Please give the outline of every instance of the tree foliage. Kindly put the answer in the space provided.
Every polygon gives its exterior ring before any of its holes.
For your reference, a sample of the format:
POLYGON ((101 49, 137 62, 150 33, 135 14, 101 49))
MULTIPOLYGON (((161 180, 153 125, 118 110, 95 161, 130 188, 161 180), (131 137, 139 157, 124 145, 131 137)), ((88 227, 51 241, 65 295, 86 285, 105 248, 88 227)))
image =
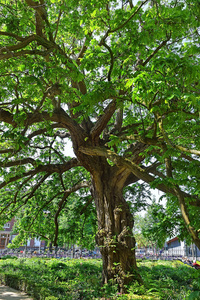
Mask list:
POLYGON ((14 1, 1 0, 0 6, 1 10, 0 33, 1 38, 0 63, 1 73, 0 80, 1 162, 1 213, 5 217, 14 215, 17 210, 26 211, 26 207, 34 205, 34 211, 39 210, 50 200, 40 198, 43 190, 50 186, 52 200, 60 192, 54 217, 60 214, 70 194, 84 185, 90 187, 97 211, 98 227, 97 240, 104 258, 104 282, 118 273, 121 281, 125 272, 136 262, 127 260, 134 255, 134 240, 131 236, 132 217, 123 197, 123 188, 140 180, 148 184, 151 188, 156 188, 168 195, 173 195, 173 201, 179 206, 185 225, 195 244, 200 248, 199 231, 200 227, 199 218, 200 199, 199 190, 199 157, 200 153, 199 122, 200 97, 199 92, 199 19, 200 5, 199 0, 161 0, 127 1, 91 0, 67 1, 41 0, 37 2, 32 0, 14 1), (91 182, 77 183, 70 179, 70 172, 80 166, 91 174, 91 182), (71 159, 65 155, 64 151, 67 138, 72 141, 75 157, 71 159), (107 263, 112 263, 105 272, 107 263))

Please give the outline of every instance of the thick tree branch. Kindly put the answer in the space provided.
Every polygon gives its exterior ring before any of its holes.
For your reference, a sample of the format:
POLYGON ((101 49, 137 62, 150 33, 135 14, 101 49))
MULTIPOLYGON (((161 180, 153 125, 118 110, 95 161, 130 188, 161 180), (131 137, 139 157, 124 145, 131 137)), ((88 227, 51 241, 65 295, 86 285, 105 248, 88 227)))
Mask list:
POLYGON ((139 181, 140 179, 137 177, 132 173, 130 173, 130 174, 125 182, 124 187, 128 186, 129 185, 139 181))
POLYGON ((30 165, 36 166, 36 163, 34 159, 30 158, 23 158, 25 159, 15 160, 17 161, 12 161, 4 163, 5 162, 0 162, 0 167, 7 167, 18 166, 28 164, 32 164, 30 165))
POLYGON ((47 15, 47 10, 46 12, 44 1, 42 0, 40 0, 40 3, 30 0, 25 0, 28 6, 34 9, 35 9, 36 13, 36 32, 40 35, 42 36, 44 34, 42 33, 44 25, 43 24, 43 19, 48 27, 48 33, 50 41, 54 41, 50 26, 47 15))
POLYGON ((130 0, 128 1, 131 9, 133 9, 134 6, 133 5, 132 0, 130 0))
MULTIPOLYGON (((199 200, 196 196, 197 199, 195 201, 191 201, 188 203, 192 206, 194 206, 200 208, 200 198, 199 200)), ((191 196, 190 197, 191 199, 191 196)))
POLYGON ((67 60, 68 62, 72 63, 71 59, 64 53, 60 47, 53 42, 46 39, 38 35, 30 35, 32 36, 25 37, 22 42, 18 43, 19 44, 4 47, 0 49, 0 59, 4 59, 14 57, 30 54, 31 55, 36 55, 36 54, 40 55, 45 56, 49 54, 49 52, 42 51, 34 49, 35 50, 25 50, 17 52, 11 52, 23 49, 27 46, 34 41, 35 41, 40 45, 41 45, 45 48, 52 51, 54 49, 58 49, 67 60), (5 52, 6 52, 6 54, 2 54, 5 52))
POLYGON ((200 161, 195 159, 192 157, 184 153, 183 154, 182 152, 181 157, 189 161, 193 162, 198 165, 200 166, 200 161))
MULTIPOLYGON (((58 109, 55 109, 53 113, 51 114, 50 114, 46 112, 41 112, 27 113, 27 117, 25 118, 24 119, 24 125, 28 126, 32 125, 36 123, 42 122, 45 120, 53 121, 58 123, 61 124, 66 125, 64 126, 70 130, 68 131, 76 132, 76 134, 80 136, 81 140, 82 139, 84 134, 85 134, 83 129, 72 119, 69 116, 62 108, 58 109)), ((0 108, 0 121, 2 121, 11 125, 14 127, 18 124, 14 121, 14 115, 11 113, 5 110, 0 108)))
POLYGON ((163 48, 170 39, 171 38, 171 34, 167 39, 162 42, 152 53, 145 61, 140 64, 143 66, 145 66, 158 52, 161 48, 163 48))
POLYGON ((200 238, 198 236, 198 231, 194 229, 194 228, 191 224, 191 223, 188 212, 185 202, 185 200, 181 191, 179 187, 177 185, 174 189, 176 195, 179 201, 179 203, 183 219, 190 234, 191 235, 194 242, 196 246, 200 249, 200 238))
POLYGON ((36 40, 36 38, 37 40, 36 35, 31 35, 33 36, 29 36, 23 39, 23 41, 15 45, 11 45, 11 46, 4 47, 0 49, 0 53, 9 52, 23 49, 24 48, 31 43, 31 42, 36 40))
MULTIPOLYGON (((92 155, 101 156, 105 157, 111 160, 112 162, 118 166, 123 166, 128 168, 134 175, 140 179, 144 180, 146 182, 150 183, 154 181, 155 179, 154 177, 150 175, 143 169, 136 164, 129 160, 118 155, 112 151, 102 147, 80 147, 79 150, 80 151, 88 155, 92 155)), ((165 192, 169 192, 168 189, 166 191, 166 187, 162 187, 165 189, 165 192)))
POLYGON ((116 102, 114 99, 106 108, 104 111, 104 114, 101 116, 100 117, 92 129, 90 133, 91 136, 93 140, 98 137, 105 128, 108 122, 114 113, 116 109, 116 102))
POLYGON ((55 136, 57 136, 61 138, 62 139, 66 138, 70 138, 70 134, 67 132, 63 132, 57 131, 55 134, 55 136))
POLYGON ((17 40, 22 42, 25 38, 17 35, 13 33, 0 31, 0 35, 11 37, 15 38, 17 40))
MULTIPOLYGON (((190 205, 198 207, 200 207, 200 200, 196 195, 192 195, 187 193, 183 191, 182 190, 183 197, 186 198, 190 199, 191 201, 190 200, 190 205)), ((164 179, 165 180, 168 178, 160 172, 154 168, 153 168, 149 170, 149 172, 159 177, 164 179)), ((175 192, 174 194, 172 190, 172 194, 175 195, 175 192)))
POLYGON ((43 2, 43 3, 36 2, 32 0, 26 0, 24 1, 28 4, 27 5, 35 9, 37 9, 41 11, 41 14, 46 14, 45 10, 44 10, 44 1, 39 1, 42 2, 43 2))
POLYGON ((51 52, 56 49, 66 60, 66 64, 68 69, 72 71, 74 71, 75 66, 73 62, 70 57, 68 57, 66 53, 61 49, 59 45, 55 44, 53 41, 49 41, 45 38, 41 36, 37 35, 32 35, 25 38, 24 38, 22 42, 17 44, 18 45, 13 45, 1 48, 0 51, 0 59, 7 59, 15 57, 23 56, 28 55, 40 55, 45 57, 51 52), (24 50, 16 52, 11 52, 14 51, 21 50, 31 43, 31 42, 35 41, 40 45, 47 49, 49 51, 43 51, 35 49, 31 50, 24 50), (2 53, 6 52, 6 54, 2 53))
POLYGON ((111 132, 111 133, 118 134, 116 133, 121 132, 121 130, 123 122, 123 110, 122 108, 118 108, 116 112, 116 117, 114 126, 111 132))
POLYGON ((127 135, 123 134, 123 136, 120 132, 119 136, 118 134, 115 134, 120 137, 119 138, 120 141, 128 140, 133 141, 137 141, 147 145, 153 145, 160 146, 162 145, 162 141, 160 140, 156 137, 151 138, 139 135, 138 133, 130 135, 127 135))
MULTIPOLYGON (((127 179, 124 185, 125 186, 127 186, 136 182, 140 180, 138 177, 136 177, 132 172, 127 179)), ((150 166, 146 168, 142 168, 145 170, 146 170, 146 172, 150 173, 154 170, 156 170, 156 169, 160 164, 160 162, 157 162, 155 163, 150 166)))
POLYGON ((1 108, 0 109, 0 121, 2 121, 6 123, 11 124, 13 127, 16 126, 16 122, 14 120, 14 115, 12 114, 8 111, 1 108))
POLYGON ((46 172, 50 174, 56 173, 60 173, 58 174, 65 172, 70 169, 74 167, 79 166, 80 164, 76 158, 73 158, 64 164, 57 164, 41 165, 32 170, 25 172, 22 173, 22 174, 11 177, 9 180, 5 181, 0 184, 0 189, 4 187, 10 183, 17 181, 22 178, 29 176, 33 176, 39 173, 46 172))
MULTIPOLYGON (((115 164, 118 166, 123 166, 130 170, 134 175, 145 182, 149 184, 153 183, 156 178, 148 173, 147 171, 139 166, 135 163, 127 159, 122 157, 115 153, 105 148, 101 147, 81 147, 80 146, 79 151, 87 155, 93 155, 105 157, 110 160, 115 164)), ((170 194, 177 196, 176 192, 173 188, 169 187, 162 183, 157 183, 156 188, 165 193, 170 194)), ((197 199, 191 195, 187 195, 187 197, 190 196, 190 198, 194 198, 195 201, 197 199)), ((181 192, 184 196, 184 192, 181 191, 181 192)), ((152 172, 151 168, 150 171, 152 172)))
POLYGON ((12 58, 23 56, 30 55, 39 55, 45 57, 52 51, 50 50, 44 51, 33 49, 35 50, 24 50, 16 52, 12 52, 8 51, 8 53, 4 54, 0 54, 0 60, 2 60, 12 58))

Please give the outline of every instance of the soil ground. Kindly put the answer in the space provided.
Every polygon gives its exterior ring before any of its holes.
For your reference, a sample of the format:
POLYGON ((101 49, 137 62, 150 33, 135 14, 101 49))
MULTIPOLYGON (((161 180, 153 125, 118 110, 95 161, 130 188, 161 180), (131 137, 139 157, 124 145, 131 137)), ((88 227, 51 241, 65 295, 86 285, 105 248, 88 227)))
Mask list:
POLYGON ((7 286, 0 286, 0 300, 33 300, 33 298, 31 298, 26 294, 22 292, 16 290, 7 286))

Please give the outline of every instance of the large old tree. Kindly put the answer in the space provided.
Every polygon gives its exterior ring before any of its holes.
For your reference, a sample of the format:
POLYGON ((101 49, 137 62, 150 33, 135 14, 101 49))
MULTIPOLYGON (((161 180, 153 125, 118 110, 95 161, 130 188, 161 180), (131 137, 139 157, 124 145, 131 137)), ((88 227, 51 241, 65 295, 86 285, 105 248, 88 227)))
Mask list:
POLYGON ((141 180, 171 196, 170 201, 179 206, 185 225, 195 244, 200 248, 200 227, 199 162, 200 148, 199 129, 200 93, 199 42, 200 4, 198 0, 147 0, 141 1, 103 0, 99 1, 87 0, 26 0, 22 1, 0 0, 0 69, 0 114, 1 196, 0 203, 2 216, 9 218, 19 210, 25 210, 27 205, 38 199, 34 208, 40 214, 53 200, 56 205, 54 220, 55 224, 55 235, 58 236, 59 224, 58 216, 64 207, 69 195, 81 188, 88 187, 94 200, 97 212, 98 226, 96 241, 100 248, 103 260, 103 282, 115 277, 122 286, 137 277, 135 255, 135 242, 132 232, 134 222, 128 205, 123 196, 123 190, 127 186, 141 180), (71 179, 71 172, 77 168, 77 177, 84 170, 90 173, 91 180, 76 181, 71 179), (68 139, 72 141, 75 157, 70 159, 66 154, 65 143, 68 139), (46 198, 39 195, 48 187, 50 195, 46 198))

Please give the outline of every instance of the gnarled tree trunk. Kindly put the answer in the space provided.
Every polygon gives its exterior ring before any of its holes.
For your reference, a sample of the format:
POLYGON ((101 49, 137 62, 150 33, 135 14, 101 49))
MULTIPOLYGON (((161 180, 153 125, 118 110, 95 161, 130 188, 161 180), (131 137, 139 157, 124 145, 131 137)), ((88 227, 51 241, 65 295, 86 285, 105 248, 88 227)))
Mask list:
POLYGON ((122 171, 120 175, 114 172, 111 166, 104 161, 97 165, 92 177, 93 181, 93 194, 97 210, 98 228, 98 232, 96 236, 96 240, 102 254, 103 266, 103 283, 107 283, 111 280, 114 280, 119 286, 121 292, 125 292, 125 286, 133 280, 142 281, 137 271, 135 252, 135 240, 133 236, 133 229, 134 221, 128 205, 123 197, 123 184, 128 175, 124 175, 122 171))

